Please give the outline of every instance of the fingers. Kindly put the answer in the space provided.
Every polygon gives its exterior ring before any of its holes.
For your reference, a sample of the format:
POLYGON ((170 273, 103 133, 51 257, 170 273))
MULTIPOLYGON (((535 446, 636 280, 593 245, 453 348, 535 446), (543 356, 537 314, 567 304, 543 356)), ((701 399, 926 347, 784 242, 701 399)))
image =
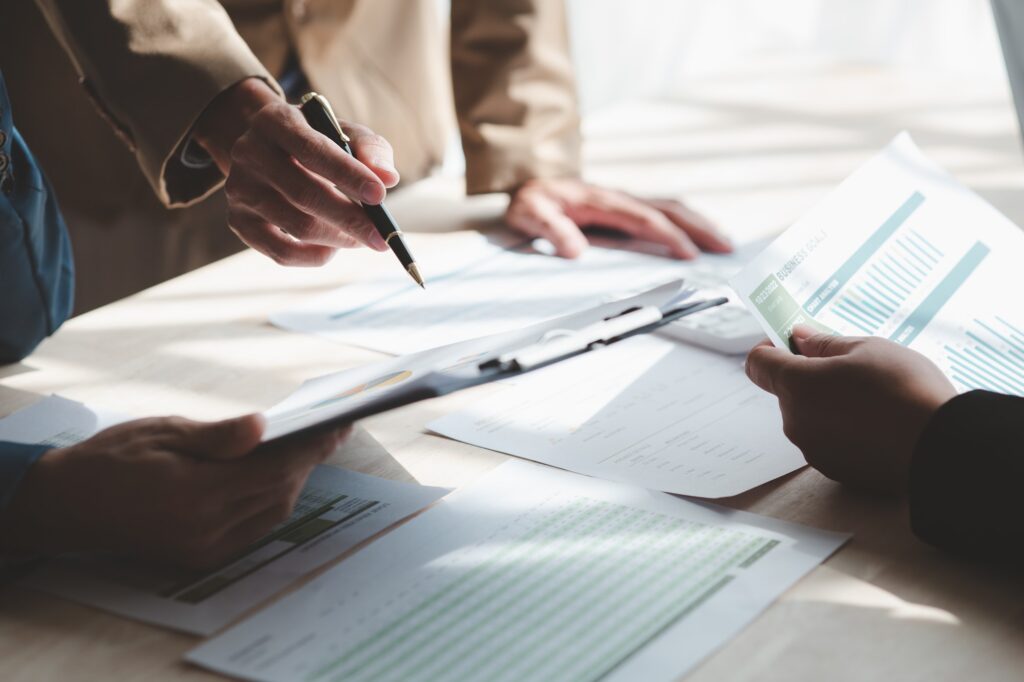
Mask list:
POLYGON ((289 517, 314 467, 328 457, 350 432, 347 428, 301 438, 282 446, 261 448, 246 457, 233 461, 203 462, 192 460, 189 469, 187 493, 192 497, 183 512, 182 521, 173 525, 178 539, 166 543, 175 559, 187 565, 205 567, 222 563, 289 517))
POLYGON ((833 357, 848 354, 860 340, 855 338, 845 337, 827 333, 822 333, 812 327, 805 325, 797 325, 793 328, 791 341, 797 352, 805 357, 818 358, 833 357))
POLYGON ((265 419, 257 413, 215 422, 200 422, 177 417, 163 418, 155 422, 160 428, 160 437, 166 447, 175 452, 212 459, 234 459, 251 452, 259 445, 265 426, 265 419))
POLYGON ((341 427, 333 428, 322 431, 315 431, 281 439, 265 446, 260 452, 260 456, 272 461, 282 461, 297 457, 308 457, 314 459, 322 460, 341 444, 350 437, 352 430, 351 424, 341 427))
POLYGON ((392 147, 384 138, 364 126, 345 122, 342 127, 350 138, 350 144, 357 158, 374 172, 387 188, 395 187, 400 178, 394 164, 392 147))
MULTIPOLYGON (((386 245, 361 207, 353 202, 324 179, 306 170, 292 159, 277 151, 266 148, 252 154, 260 161, 229 176, 225 188, 233 208, 253 211, 294 237, 302 241, 340 248, 346 248, 362 244, 378 250, 385 249, 386 245)), ((263 147, 262 143, 254 142, 250 146, 257 148, 263 147)))
MULTIPOLYGON (((348 154, 327 137, 311 128, 296 107, 282 104, 264 107, 254 118, 252 126, 260 138, 270 145, 279 147, 310 171, 324 178, 353 200, 375 204, 380 203, 386 194, 386 189, 380 178, 363 163, 348 154)), ((244 146, 238 153, 240 162, 245 162, 251 150, 244 146)))
POLYGON ((697 245, 662 212, 638 200, 619 192, 593 188, 588 202, 571 210, 569 216, 579 225, 599 225, 618 229, 633 237, 664 245, 668 247, 673 256, 683 259, 694 259, 700 254, 697 245))
POLYGON ((528 234, 545 238, 551 241, 559 255, 571 257, 578 255, 587 245, 579 226, 602 226, 620 230, 633 237, 665 245, 676 258, 689 259, 697 257, 701 248, 717 252, 732 251, 731 244, 708 219, 677 201, 643 201, 622 192, 595 187, 574 179, 550 180, 537 179, 527 182, 514 193, 506 217, 510 226, 528 234))
POLYGON ((805 360, 788 352, 787 350, 775 347, 769 343, 763 342, 750 351, 745 362, 745 369, 748 377, 758 386, 764 390, 778 396, 783 389, 785 372, 805 360))
POLYGON ((245 460, 224 467, 218 473, 215 483, 231 486, 229 499, 240 499, 277 490, 290 482, 294 483, 297 477, 303 481, 311 469, 326 460, 348 436, 349 430, 337 430, 287 439, 282 442, 262 447, 245 460))
POLYGON ((283 232, 298 241, 336 248, 346 248, 360 244, 379 250, 386 250, 386 245, 363 210, 327 180, 305 168, 284 152, 274 141, 247 134, 232 149, 233 164, 225 185, 229 208, 229 223, 244 241, 277 261, 292 265, 316 264, 317 256, 322 259, 326 254, 309 251, 302 253, 284 238, 283 232), (278 229, 267 229, 264 225, 255 223, 268 223, 278 229))
POLYGON ((733 246, 730 240, 716 228, 710 220, 698 212, 675 200, 653 200, 648 203, 665 214, 672 222, 686 233, 698 247, 703 250, 715 253, 727 253, 732 252, 733 246))
POLYGON ((238 179, 227 190, 229 198, 229 224, 236 228, 247 224, 246 215, 272 225, 278 234, 282 233, 304 243, 339 248, 349 248, 362 245, 379 250, 386 249, 386 244, 366 215, 363 209, 320 181, 292 178, 297 182, 306 185, 291 187, 283 193, 273 188, 291 181, 269 180, 255 182, 238 179), (248 183, 249 187, 241 188, 242 183, 248 183))
POLYGON ((577 224, 567 216, 562 208, 557 202, 540 192, 524 189, 517 193, 510 205, 506 217, 506 221, 510 227, 531 236, 547 239, 555 248, 557 255, 567 258, 576 258, 587 248, 587 241, 577 224))
POLYGON ((236 502, 236 521, 224 532, 220 545, 232 554, 244 548, 290 517, 314 466, 319 463, 351 435, 351 426, 307 440, 301 447, 311 453, 315 450, 322 453, 304 461, 304 466, 293 471, 287 478, 278 478, 273 489, 253 494, 236 502))
POLYGON ((305 244, 286 234, 265 219, 247 210, 235 210, 229 213, 229 226, 246 245, 263 254, 282 265, 305 267, 318 267, 328 263, 335 253, 335 248, 314 244, 305 244))

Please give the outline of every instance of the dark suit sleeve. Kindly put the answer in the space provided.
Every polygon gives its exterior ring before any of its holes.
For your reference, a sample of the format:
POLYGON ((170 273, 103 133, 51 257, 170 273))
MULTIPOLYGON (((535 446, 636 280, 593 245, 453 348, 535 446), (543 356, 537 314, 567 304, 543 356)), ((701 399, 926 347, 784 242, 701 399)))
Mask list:
POLYGON ((930 421, 917 446, 912 460, 909 493, 911 524, 916 535, 927 542, 950 551, 979 558, 1024 563, 1024 520, 1019 496, 1024 478, 1024 399, 983 391, 973 391, 954 398, 940 408, 930 421))

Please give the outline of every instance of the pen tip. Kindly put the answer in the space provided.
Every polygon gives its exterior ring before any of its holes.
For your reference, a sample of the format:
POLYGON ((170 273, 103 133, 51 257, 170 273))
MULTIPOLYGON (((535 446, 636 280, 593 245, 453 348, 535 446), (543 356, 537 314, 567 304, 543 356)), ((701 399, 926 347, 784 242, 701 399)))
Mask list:
POLYGON ((410 263, 407 269, 409 274, 420 287, 425 290, 425 283, 419 271, 418 267, 416 263, 410 263))

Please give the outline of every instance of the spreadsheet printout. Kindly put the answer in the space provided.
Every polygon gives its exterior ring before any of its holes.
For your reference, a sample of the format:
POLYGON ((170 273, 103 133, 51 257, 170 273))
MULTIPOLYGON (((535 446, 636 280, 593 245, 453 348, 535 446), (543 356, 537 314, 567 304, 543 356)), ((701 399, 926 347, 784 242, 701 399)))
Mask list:
POLYGON ((262 612, 191 651, 187 660, 230 675, 267 682, 349 680, 675 680, 744 626, 780 594, 840 546, 846 537, 523 462, 509 462, 402 526, 262 612))

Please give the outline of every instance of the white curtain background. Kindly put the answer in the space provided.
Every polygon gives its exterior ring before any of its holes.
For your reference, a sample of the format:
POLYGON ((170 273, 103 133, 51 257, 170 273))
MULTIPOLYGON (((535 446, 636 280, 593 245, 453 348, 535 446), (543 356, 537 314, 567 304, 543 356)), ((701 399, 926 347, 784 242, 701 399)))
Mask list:
POLYGON ((1006 78, 988 0, 568 0, 573 48, 583 109, 588 113, 621 99, 670 97, 685 92, 689 80, 755 68, 759 60, 791 60, 795 64, 863 63, 930 72, 933 76, 945 73, 983 78, 1006 78))
MULTIPOLYGON (((570 34, 583 116, 592 115, 621 102, 681 98, 696 80, 729 78, 730 74, 773 73, 788 69, 798 72, 842 64, 871 65, 889 69, 926 74, 932 80, 947 76, 1005 83, 1005 69, 988 0, 566 0, 570 18, 570 34)), ((460 145, 453 134, 443 174, 460 174, 465 170, 460 145)), ((446 24, 449 0, 438 0, 439 20, 446 24)))

